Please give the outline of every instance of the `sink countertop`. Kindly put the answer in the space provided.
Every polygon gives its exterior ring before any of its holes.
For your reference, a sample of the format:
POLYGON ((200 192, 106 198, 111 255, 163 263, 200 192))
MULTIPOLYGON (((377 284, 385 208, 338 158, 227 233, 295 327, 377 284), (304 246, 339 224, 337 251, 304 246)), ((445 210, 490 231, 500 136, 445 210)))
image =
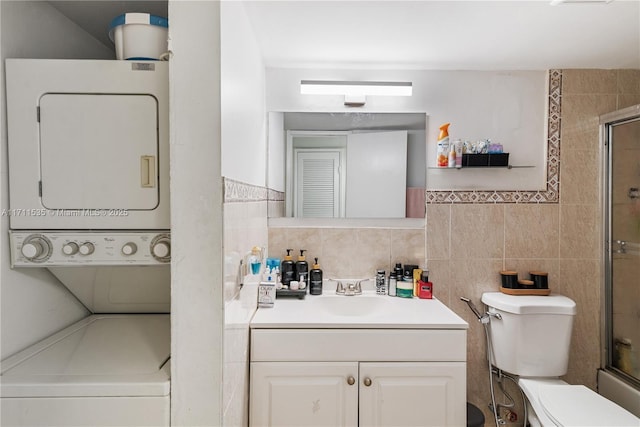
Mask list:
POLYGON ((362 295, 350 296, 336 295, 332 292, 317 296, 308 294, 303 300, 292 298, 281 298, 276 300, 274 308, 259 308, 254 315, 251 324, 251 328, 267 328, 306 329, 310 328, 331 329, 337 328, 396 329, 467 329, 469 324, 437 299, 428 299, 392 297, 384 295, 376 295, 374 291, 364 291, 362 295))

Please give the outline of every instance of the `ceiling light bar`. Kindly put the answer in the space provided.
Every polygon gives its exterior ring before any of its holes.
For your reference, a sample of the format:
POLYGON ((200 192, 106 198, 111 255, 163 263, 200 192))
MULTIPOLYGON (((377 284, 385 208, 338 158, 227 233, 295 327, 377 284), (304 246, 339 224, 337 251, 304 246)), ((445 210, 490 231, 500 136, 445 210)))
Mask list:
POLYGON ((332 95, 359 96, 364 96, 368 95, 377 96, 412 96, 412 82, 391 82, 369 81, 336 81, 314 80, 301 80, 301 94, 332 95))
POLYGON ((607 4, 612 2, 614 0, 551 0, 550 5, 554 6, 564 4, 607 4))

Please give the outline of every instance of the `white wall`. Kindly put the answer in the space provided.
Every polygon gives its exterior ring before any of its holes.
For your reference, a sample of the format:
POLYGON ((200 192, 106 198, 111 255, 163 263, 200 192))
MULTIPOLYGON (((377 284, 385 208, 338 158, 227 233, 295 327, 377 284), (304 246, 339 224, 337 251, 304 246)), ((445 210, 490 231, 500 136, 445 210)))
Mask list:
MULTIPOLYGON (((0 358, 4 358, 63 328, 87 315, 88 311, 44 268, 17 269, 13 270, 9 268, 8 216, 0 217, 2 241, 0 248, 1 348, 0 358)), ((83 31, 46 2, 34 1, 1 1, 0 6, 0 51, 2 62, 0 69, 0 85, 5 88, 4 58, 75 58, 104 59, 113 57, 113 52, 83 31)), ((1 135, 0 165, 1 179, 1 210, 8 208, 8 181, 6 100, 3 94, 0 105, 1 135)))
POLYGON ((267 174, 268 174, 267 185, 271 189, 283 192, 285 191, 286 149, 286 136, 284 128, 284 114, 277 112, 268 112, 268 155, 267 159, 268 163, 267 174))
POLYGON ((223 17, 221 23, 221 41, 222 45, 221 58, 222 68, 221 83, 221 93, 223 106, 222 117, 222 138, 224 142, 222 149, 222 176, 253 185, 266 186, 266 121, 265 98, 265 70, 260 51, 242 2, 221 2, 221 13, 223 17))
POLYGON ((546 172, 545 166, 546 152, 545 124, 546 101, 546 71, 444 71, 422 70, 292 69, 268 68, 266 72, 267 86, 267 111, 321 111, 355 111, 343 105, 344 96, 300 95, 300 80, 358 80, 413 81, 413 97, 367 97, 366 105, 356 110, 367 112, 426 112, 428 116, 427 151, 427 166, 435 166, 436 143, 439 125, 450 122, 450 139, 468 139, 472 141, 489 138, 505 145, 505 151, 511 152, 510 163, 532 165, 536 168, 505 171, 488 171, 467 170, 462 173, 448 173, 456 171, 428 171, 427 188, 432 189, 456 189, 527 190, 544 188, 546 172), (501 173, 506 171, 508 178, 501 173))
POLYGON ((171 359, 171 424, 177 426, 217 426, 222 424, 222 352, 223 327, 222 212, 220 77, 220 2, 183 1, 171 0, 169 4, 169 26, 170 45, 173 55, 170 64, 170 96, 171 150, 170 154, 172 249, 171 273, 172 277, 171 323, 172 328, 171 359))
MULTIPOLYGON (((222 175, 226 178, 261 187, 266 186, 267 120, 265 105, 265 69, 260 51, 244 6, 243 2, 220 2, 221 27, 221 105, 222 127, 222 175)), ((225 286, 224 326, 223 339, 223 392, 222 403, 223 425, 234 426, 246 426, 248 422, 249 322, 256 308, 257 295, 255 286, 239 288, 238 271, 238 259, 254 246, 266 247, 268 238, 267 227, 267 201, 247 199, 224 203, 224 260, 233 260, 225 264, 225 278, 231 279, 225 286)), ((252 192, 250 187, 238 194, 248 195, 252 192)))

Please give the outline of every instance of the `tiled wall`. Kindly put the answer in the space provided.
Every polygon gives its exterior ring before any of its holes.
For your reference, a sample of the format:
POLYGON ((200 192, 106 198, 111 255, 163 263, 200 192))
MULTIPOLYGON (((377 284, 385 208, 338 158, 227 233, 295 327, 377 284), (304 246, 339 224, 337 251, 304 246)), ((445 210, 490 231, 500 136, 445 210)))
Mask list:
POLYGON ((247 286, 240 288, 239 265, 241 259, 254 246, 267 247, 267 204, 266 189, 241 183, 233 180, 225 179, 224 226, 224 285, 225 307, 224 354, 223 414, 225 426, 242 426, 248 424, 248 405, 249 387, 248 380, 249 338, 249 323, 257 305, 257 293, 255 287, 247 286))
POLYGON ((374 278, 377 270, 382 269, 388 273, 395 263, 424 265, 425 253, 425 229, 358 228, 269 228, 269 254, 283 259, 287 248, 295 249, 292 253, 295 262, 300 249, 306 249, 306 257, 310 264, 317 257, 325 279, 335 278, 346 279, 374 278))
MULTIPOLYGON (((283 251, 286 247, 307 249, 310 257, 319 256, 326 277, 335 277, 352 272, 371 275, 377 268, 388 269, 396 259, 409 261, 428 266, 436 296, 471 324, 468 333, 468 400, 484 410, 487 421, 491 419, 486 407, 490 399, 484 330, 459 297, 469 297, 479 305, 482 292, 499 290, 499 270, 516 269, 523 277, 531 269, 548 271, 550 284, 554 291, 568 296, 576 301, 578 310, 574 325, 569 370, 565 378, 570 383, 583 384, 596 389, 596 370, 600 364, 600 269, 601 214, 598 115, 640 103, 640 70, 563 70, 561 74, 560 187, 559 201, 548 203, 479 203, 427 204, 426 242, 423 230, 402 230, 402 238, 398 230, 370 229, 303 229, 269 228, 269 245, 272 250, 283 251)), ((513 393, 518 401, 519 392, 513 393)))

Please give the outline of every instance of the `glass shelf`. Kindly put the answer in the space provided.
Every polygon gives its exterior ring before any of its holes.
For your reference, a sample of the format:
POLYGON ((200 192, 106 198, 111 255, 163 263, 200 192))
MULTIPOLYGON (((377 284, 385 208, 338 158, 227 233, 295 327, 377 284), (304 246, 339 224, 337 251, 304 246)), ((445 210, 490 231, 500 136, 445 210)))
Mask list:
POLYGON ((502 169, 506 169, 529 168, 536 168, 532 165, 509 165, 507 166, 475 166, 453 167, 427 167, 428 170, 453 170, 474 169, 474 170, 481 169, 487 170, 502 169))

